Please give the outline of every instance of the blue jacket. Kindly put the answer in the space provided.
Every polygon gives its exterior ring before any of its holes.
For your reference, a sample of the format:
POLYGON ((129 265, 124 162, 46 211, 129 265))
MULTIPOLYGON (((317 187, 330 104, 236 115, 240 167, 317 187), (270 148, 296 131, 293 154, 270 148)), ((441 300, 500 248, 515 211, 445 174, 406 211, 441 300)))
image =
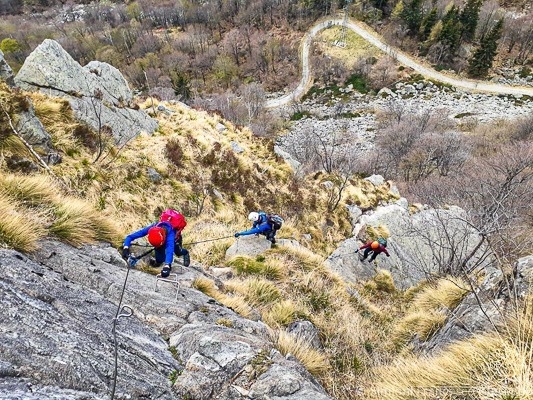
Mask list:
POLYGON ((124 245, 125 246, 129 247, 132 241, 147 235, 150 228, 158 224, 166 229, 167 233, 165 247, 165 264, 172 265, 175 243, 175 237, 176 233, 172 227, 169 222, 162 222, 158 223, 154 223, 139 230, 129 235, 125 238, 124 245))
POLYGON ((266 213, 262 212, 259 212, 259 219, 258 221, 254 221, 252 229, 245 231, 239 233, 239 235, 244 236, 248 235, 265 233, 266 232, 272 230, 272 229, 271 225, 267 222, 267 218, 266 213))

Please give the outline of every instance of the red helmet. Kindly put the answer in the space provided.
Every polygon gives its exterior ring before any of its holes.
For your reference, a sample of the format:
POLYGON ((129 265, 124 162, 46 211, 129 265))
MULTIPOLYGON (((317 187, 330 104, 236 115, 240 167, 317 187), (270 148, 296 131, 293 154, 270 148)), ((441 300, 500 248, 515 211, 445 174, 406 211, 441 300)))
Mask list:
POLYGON ((375 241, 371 243, 371 248, 374 249, 374 250, 379 248, 380 247, 380 243, 377 241, 375 241))
POLYGON ((162 246, 165 244, 166 240, 166 230, 162 227, 155 226, 151 228, 150 228, 148 232, 148 240, 151 245, 157 248, 162 246))

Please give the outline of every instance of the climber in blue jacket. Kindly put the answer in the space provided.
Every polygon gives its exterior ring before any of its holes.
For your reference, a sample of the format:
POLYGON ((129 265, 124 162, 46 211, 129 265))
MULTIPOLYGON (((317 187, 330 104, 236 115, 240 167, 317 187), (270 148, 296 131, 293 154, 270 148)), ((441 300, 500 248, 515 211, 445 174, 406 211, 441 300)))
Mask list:
POLYGON ((274 245, 275 241, 275 237, 277 230, 281 227, 282 219, 278 216, 268 216, 265 212, 259 211, 261 212, 251 212, 248 217, 249 220, 254 222, 253 223, 252 229, 246 231, 235 233, 235 237, 250 235, 255 234, 261 234, 265 236, 267 240, 271 241, 274 245), (278 221, 274 219, 278 217, 281 222, 276 222, 278 221))
POLYGON ((161 273, 161 277, 168 277, 170 273, 174 254, 178 256, 183 256, 183 265, 186 267, 190 265, 190 256, 188 251, 182 247, 182 240, 181 229, 176 229, 168 222, 161 221, 147 226, 129 235, 125 238, 122 250, 123 257, 127 260, 130 255, 129 247, 133 241, 144 236, 148 236, 148 242, 154 247, 155 253, 155 257, 150 260, 150 265, 156 267, 164 263, 161 273))

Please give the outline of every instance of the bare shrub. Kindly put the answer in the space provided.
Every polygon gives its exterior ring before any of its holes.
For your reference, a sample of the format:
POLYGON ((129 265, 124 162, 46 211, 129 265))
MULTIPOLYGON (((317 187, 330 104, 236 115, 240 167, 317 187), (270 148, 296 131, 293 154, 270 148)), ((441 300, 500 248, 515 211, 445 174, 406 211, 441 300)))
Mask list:
POLYGON ((376 90, 386 87, 390 85, 397 80, 398 76, 398 70, 395 61, 390 57, 383 57, 378 60, 372 67, 368 75, 368 79, 371 87, 376 90))

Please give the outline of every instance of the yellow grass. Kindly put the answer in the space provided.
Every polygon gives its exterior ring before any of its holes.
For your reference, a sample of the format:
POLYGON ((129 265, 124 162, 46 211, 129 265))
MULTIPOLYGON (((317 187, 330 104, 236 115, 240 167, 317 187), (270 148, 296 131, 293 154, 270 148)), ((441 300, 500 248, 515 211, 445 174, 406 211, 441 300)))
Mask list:
POLYGON ((399 361, 388 367, 381 368, 375 380, 376 384, 371 399, 395 400, 412 399, 431 400, 439 398, 455 400, 466 399, 533 399, 533 320, 530 305, 517 319, 509 318, 505 327, 500 334, 493 333, 477 335, 467 340, 455 343, 432 357, 422 357, 411 356, 399 361))
POLYGON ((49 229, 50 233, 65 241, 75 246, 79 246, 85 243, 91 243, 97 240, 106 240, 113 241, 115 238, 115 231, 111 221, 102 216, 87 203, 78 199, 66 198, 55 208, 55 219, 49 229))
POLYGON ((413 307, 420 310, 435 310, 441 308, 454 309, 469 291, 469 286, 462 279, 455 277, 448 277, 439 280, 435 285, 429 285, 422 291, 416 295, 413 300, 413 307))
POLYGON ((52 181, 46 176, 41 175, 29 176, 17 176, 10 174, 8 175, 0 174, 0 192, 20 202, 24 205, 36 206, 43 205, 43 203, 51 203, 57 200, 57 191, 52 181))
POLYGON ((271 339, 275 347, 285 356, 290 353, 292 355, 301 362, 310 373, 316 376, 319 376, 327 371, 329 367, 326 355, 312 348, 305 339, 290 334, 283 330, 278 330, 271 333, 271 339))
POLYGON ((31 251, 36 249, 38 240, 44 237, 46 233, 41 223, 41 216, 28 210, 22 210, 21 206, 11 199, 0 194, 0 242, 7 246, 20 251, 31 251))
POLYGON ((411 304, 410 309, 406 316, 399 321, 394 330, 393 337, 396 343, 400 345, 410 341, 416 335, 422 340, 428 340, 439 328, 443 326, 448 316, 448 312, 456 307, 468 292, 467 284, 459 278, 453 277, 445 277, 433 284, 428 283, 424 285, 422 290, 415 294, 411 304))
POLYGON ((383 54, 374 46, 373 46, 350 30, 346 31, 346 48, 341 48, 331 44, 341 38, 341 27, 333 27, 330 29, 325 30, 318 35, 317 40, 325 53, 343 62, 347 68, 352 69, 359 58, 365 58, 373 57, 380 58, 383 54))

